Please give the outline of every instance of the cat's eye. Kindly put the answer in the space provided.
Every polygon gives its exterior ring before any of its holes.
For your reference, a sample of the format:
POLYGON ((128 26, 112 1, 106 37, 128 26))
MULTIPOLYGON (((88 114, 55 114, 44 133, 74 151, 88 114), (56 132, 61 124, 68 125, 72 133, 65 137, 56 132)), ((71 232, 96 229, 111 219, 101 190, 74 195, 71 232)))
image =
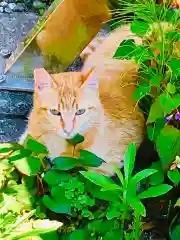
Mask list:
POLYGON ((58 110, 54 109, 50 109, 51 114, 58 116, 62 115, 61 114, 58 110))
POLYGON ((76 115, 81 115, 85 113, 85 109, 79 109, 76 113, 76 115))

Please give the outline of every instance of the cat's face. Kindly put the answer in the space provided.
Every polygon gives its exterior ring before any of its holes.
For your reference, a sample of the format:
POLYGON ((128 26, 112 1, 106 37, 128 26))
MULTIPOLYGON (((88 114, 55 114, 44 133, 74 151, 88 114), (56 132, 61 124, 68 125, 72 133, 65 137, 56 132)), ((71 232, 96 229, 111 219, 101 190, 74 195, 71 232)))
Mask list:
POLYGON ((38 111, 39 118, 42 123, 45 127, 47 131, 55 132, 62 137, 66 139, 72 138, 77 134, 83 134, 83 132, 92 126, 96 124, 98 117, 100 113, 101 106, 98 94, 98 87, 96 75, 91 71, 85 74, 78 72, 71 72, 61 73, 50 75, 43 69, 35 69, 34 73, 35 85, 34 111, 38 111))

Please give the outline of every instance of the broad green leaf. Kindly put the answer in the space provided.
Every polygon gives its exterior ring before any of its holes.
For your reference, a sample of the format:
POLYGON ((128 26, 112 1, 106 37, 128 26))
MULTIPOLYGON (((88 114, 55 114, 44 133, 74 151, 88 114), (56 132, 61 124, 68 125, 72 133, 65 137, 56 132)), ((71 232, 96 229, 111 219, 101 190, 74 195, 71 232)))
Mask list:
POLYGON ((128 202, 134 210, 135 211, 139 214, 144 217, 146 216, 146 210, 144 206, 139 199, 135 198, 128 198, 128 202))
POLYGON ((137 35, 137 36, 142 37, 149 31, 149 24, 146 22, 135 20, 134 20, 131 25, 131 31, 137 35))
POLYGON ((11 157, 8 157, 9 162, 11 162, 22 159, 22 158, 29 157, 31 154, 32 153, 28 150, 23 148, 18 150, 17 150, 13 152, 10 156, 11 157))
POLYGON ((176 108, 176 106, 173 100, 170 96, 171 95, 166 95, 162 94, 161 96, 160 94, 160 103, 162 110, 163 108, 164 115, 168 114, 169 113, 174 109, 176 108))
POLYGON ((146 169, 144 170, 143 170, 139 172, 134 176, 132 178, 130 181, 130 184, 133 184, 135 186, 142 180, 157 172, 157 170, 155 169, 146 169))
POLYGON ((147 46, 140 45, 136 47, 134 54, 134 58, 138 64, 139 63, 140 63, 148 60, 152 58, 152 54, 147 47, 147 46))
POLYGON ((139 196, 136 196, 140 199, 142 199, 154 197, 160 196, 165 194, 170 191, 173 187, 169 185, 165 184, 159 184, 161 185, 153 186, 149 188, 143 192, 137 195, 139 196))
POLYGON ((180 236, 180 225, 176 225, 178 226, 175 226, 172 232, 171 239, 172 240, 178 240, 180 236))
POLYGON ((161 82, 162 80, 162 76, 158 75, 156 75, 150 78, 150 84, 153 86, 160 87, 161 82))
POLYGON ((116 51, 113 57, 113 58, 124 59, 131 59, 133 57, 135 50, 136 47, 133 39, 127 39, 129 40, 125 40, 122 42, 121 43, 119 47, 116 51))
POLYGON ((167 90, 170 94, 174 94, 176 92, 176 88, 172 83, 168 83, 167 86, 167 90))
POLYGON ((180 207, 180 198, 177 199, 179 200, 177 200, 175 205, 173 206, 176 207, 180 207))
POLYGON ((53 221, 46 219, 42 220, 38 219, 33 221, 33 224, 29 223, 29 228, 27 228, 27 224, 24 224, 24 228, 23 227, 23 225, 20 226, 20 231, 18 228, 16 233, 16 231, 11 233, 11 240, 24 240, 29 238, 34 239, 35 236, 39 236, 41 240, 42 239, 52 239, 47 237, 52 237, 53 240, 57 240, 59 239, 56 232, 55 231, 62 226, 62 223, 57 221, 53 221), (24 230, 22 233, 22 230, 23 228, 24 230))
POLYGON ((134 166, 135 159, 136 155, 136 148, 135 143, 130 143, 127 149, 126 150, 125 156, 124 159, 124 167, 125 179, 127 182, 130 177, 132 173, 134 166))
POLYGON ((98 167, 104 162, 105 162, 104 160, 98 157, 94 154, 88 151, 84 150, 80 150, 80 159, 78 160, 82 165, 92 167, 98 167))
POLYGON ((80 171, 81 174, 90 181, 95 184, 102 187, 102 188, 110 190, 121 190, 121 187, 114 183, 113 180, 112 180, 108 177, 101 175, 93 171, 80 171))
POLYGON ((108 220, 104 219, 102 220, 96 220, 88 223, 88 230, 91 232, 95 232, 99 234, 100 235, 104 235, 104 234, 112 229, 114 225, 114 221, 112 220, 108 220))
POLYGON ((171 59, 169 65, 170 69, 171 68, 173 75, 180 76, 180 59, 172 58, 171 59))
POLYGON ((68 170, 73 168, 79 164, 78 159, 71 157, 58 157, 54 159, 53 164, 54 169, 61 170, 68 170))
POLYGON ((52 169, 47 172, 45 174, 43 178, 48 184, 49 185, 51 186, 61 184, 59 183, 64 182, 70 180, 72 178, 70 174, 67 173, 62 171, 59 171, 52 169))
POLYGON ((55 200, 59 202, 65 202, 69 203, 70 202, 69 199, 66 198, 65 193, 65 188, 62 186, 55 186, 53 187, 52 187, 51 191, 51 195, 53 198, 55 200))
POLYGON ((20 148, 22 148, 22 146, 16 143, 0 143, 0 153, 7 153, 11 151, 14 151, 20 148))
POLYGON ((70 144, 75 145, 84 141, 84 137, 82 135, 78 134, 73 138, 71 139, 66 140, 70 143, 70 144))
POLYGON ((180 174, 178 169, 173 169, 175 170, 169 170, 168 172, 168 176, 171 181, 176 185, 178 185, 180 180, 180 174))
POLYGON ((171 32, 166 32, 165 34, 165 38, 171 41, 173 40, 174 41, 180 41, 180 33, 176 31, 169 31, 171 32))
POLYGON ((175 106, 175 108, 179 107, 180 105, 180 94, 177 94, 172 97, 172 98, 174 102, 175 106))
POLYGON ((165 124, 165 120, 164 118, 160 118, 156 120, 157 121, 152 124, 154 125, 148 125, 147 127, 147 131, 148 137, 151 141, 155 141, 160 133, 160 132, 164 126, 165 124))
POLYGON ((90 239, 88 235, 89 235, 87 231, 84 229, 78 229, 74 231, 68 235, 68 240, 83 240, 88 239, 86 240, 90 239))
POLYGON ((115 191, 111 192, 113 191, 101 191, 101 188, 98 186, 93 186, 92 190, 91 191, 91 195, 92 193, 93 197, 103 200, 111 202, 111 201, 116 202, 120 201, 119 200, 119 192, 116 193, 115 191))
POLYGON ((28 138, 27 143, 26 141, 26 145, 27 149, 28 149, 33 152, 42 153, 48 153, 48 151, 46 147, 42 144, 38 142, 32 138, 28 138))
POLYGON ((22 173, 28 176, 35 175, 40 171, 41 163, 39 158, 31 156, 27 157, 26 157, 19 160, 14 161, 13 163, 16 168, 22 173))
POLYGON ((153 162, 150 168, 153 169, 157 170, 157 172, 153 174, 150 176, 149 177, 149 181, 148 179, 149 184, 153 185, 157 185, 163 183, 164 181, 164 174, 160 161, 156 161, 158 162, 153 162))
POLYGON ((106 234, 103 238, 102 236, 102 240, 108 240, 117 239, 121 239, 122 235, 120 230, 113 230, 111 231, 106 233, 106 234))
POLYGON ((175 159, 176 156, 180 155, 180 131, 172 126, 166 125, 161 131, 158 137, 156 142, 156 146, 160 159, 163 169, 167 169, 170 165, 175 159))
POLYGON ((133 95, 133 99, 137 101, 138 101, 148 94, 151 90, 151 89, 150 85, 146 84, 143 84, 138 87, 136 89, 133 95))
POLYGON ((158 96, 158 99, 157 97, 151 106, 147 121, 147 123, 151 123, 155 121, 156 121, 156 119, 164 117, 164 113, 160 103, 160 99, 158 96))
POLYGON ((55 201, 52 199, 47 195, 45 195, 42 200, 43 200, 44 205, 52 211, 56 213, 60 213, 71 214, 71 204, 64 202, 59 202, 55 201))

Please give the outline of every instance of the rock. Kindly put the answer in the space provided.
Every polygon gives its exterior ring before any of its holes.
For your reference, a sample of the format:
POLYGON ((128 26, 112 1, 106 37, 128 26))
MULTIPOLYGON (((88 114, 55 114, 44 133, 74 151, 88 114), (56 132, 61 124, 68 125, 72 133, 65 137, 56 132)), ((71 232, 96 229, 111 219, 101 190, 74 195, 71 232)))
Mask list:
POLYGON ((12 10, 10 8, 6 7, 5 6, 4 12, 7 13, 12 13, 12 10))
POLYGON ((25 4, 21 3, 17 3, 16 6, 13 11, 16 12, 14 11, 18 12, 22 12, 25 11, 26 7, 25 4))
POLYGON ((2 1, 1 3, 0 1, 0 6, 4 7, 8 5, 8 3, 4 1, 2 1))
POLYGON ((9 3, 8 5, 9 9, 14 10, 16 8, 16 4, 14 3, 9 3))
POLYGON ((0 50, 0 56, 1 54, 4 58, 8 58, 11 54, 11 53, 8 49, 4 48, 0 50))
POLYGON ((4 9, 1 5, 0 9, 0 13, 3 13, 4 11, 4 9))

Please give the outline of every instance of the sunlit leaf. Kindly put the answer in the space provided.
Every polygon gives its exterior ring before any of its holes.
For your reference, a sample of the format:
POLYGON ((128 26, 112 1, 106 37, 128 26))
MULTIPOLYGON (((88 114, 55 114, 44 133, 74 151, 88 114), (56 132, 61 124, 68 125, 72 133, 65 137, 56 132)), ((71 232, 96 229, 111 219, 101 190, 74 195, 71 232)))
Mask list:
POLYGON ((133 95, 133 99, 137 101, 138 101, 148 94, 151 90, 151 89, 150 85, 146 84, 143 84, 138 87, 136 89, 133 95))
POLYGON ((168 176, 171 181, 175 184, 178 185, 180 181, 180 174, 178 169, 176 169, 168 171, 168 176))
POLYGON ((149 31, 149 24, 146 22, 135 20, 134 20, 131 25, 131 31, 137 35, 137 36, 142 37, 149 31))
POLYGON ((161 131, 158 137, 156 142, 156 146, 160 159, 162 165, 164 169, 167 169, 174 160, 175 160, 176 156, 179 156, 180 154, 180 131, 172 126, 166 125, 161 131))
POLYGON ((160 196, 167 193, 168 192, 173 188, 172 186, 165 184, 159 184, 161 185, 153 186, 149 188, 143 192, 137 195, 139 196, 136 196, 140 199, 142 199, 154 197, 160 196))
POLYGON ((129 40, 125 40, 122 42, 121 43, 119 47, 116 51, 113 57, 113 58, 124 59, 131 59, 135 52, 135 49, 136 47, 133 39, 127 39, 129 40))
POLYGON ((35 175, 40 171, 41 163, 39 158, 31 156, 27 157, 26 157, 19 160, 14 161, 13 163, 18 170, 22 173, 28 176, 35 175))
POLYGON ((132 173, 134 166, 135 159, 136 155, 136 148, 135 143, 130 143, 126 151, 124 159, 124 168, 125 178, 127 182, 130 177, 132 173))
POLYGON ((95 184, 102 187, 102 188, 110 190, 121 190, 121 187, 114 183, 112 179, 111 181, 111 178, 101 175, 93 171, 80 171, 81 174, 90 181, 95 184))

